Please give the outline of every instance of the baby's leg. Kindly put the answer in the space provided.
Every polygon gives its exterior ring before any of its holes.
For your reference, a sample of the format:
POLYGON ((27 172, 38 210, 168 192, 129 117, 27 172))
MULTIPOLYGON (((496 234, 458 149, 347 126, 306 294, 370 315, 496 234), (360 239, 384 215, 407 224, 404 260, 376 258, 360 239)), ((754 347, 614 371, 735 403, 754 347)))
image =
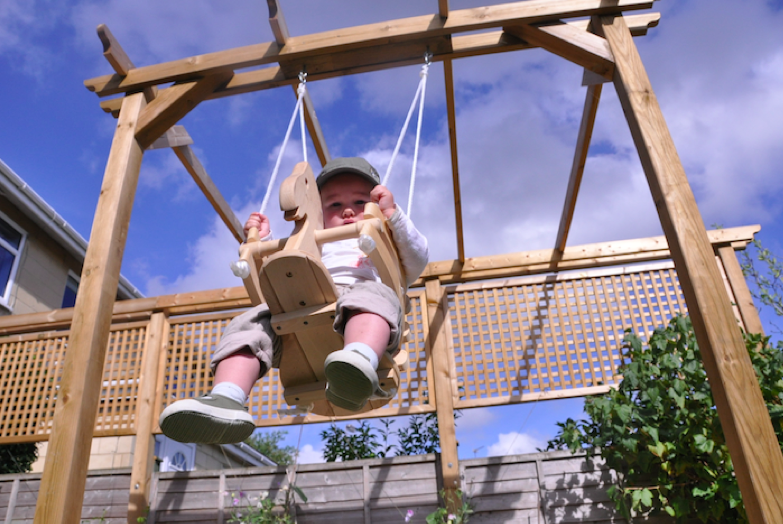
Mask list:
POLYGON ((363 343, 371 348, 380 361, 389 343, 391 328, 386 320, 377 314, 352 311, 345 326, 344 335, 344 342, 346 346, 353 343, 363 343))
POLYGON ((343 291, 338 300, 336 310, 335 329, 343 335, 345 344, 343 350, 333 352, 326 358, 324 371, 327 379, 326 398, 335 405, 351 411, 360 411, 371 396, 387 394, 380 389, 377 372, 378 364, 386 351, 395 351, 399 345, 402 309, 395 293, 385 285, 374 282, 362 282, 351 286, 343 291))
POLYGON ((247 348, 244 349, 225 358, 218 363, 214 372, 213 389, 225 383, 230 383, 236 385, 243 391, 245 398, 249 395, 255 383, 258 379, 261 368, 261 363, 257 357, 247 348))
POLYGON ((212 368, 214 375, 213 390, 203 397, 179 400, 168 406, 161 414, 159 423, 164 435, 181 442, 214 443, 224 444, 240 442, 249 437, 256 428, 255 422, 245 406, 247 398, 255 383, 271 367, 279 341, 274 335, 269 324, 269 311, 264 307, 256 307, 232 320, 223 335, 213 355, 212 368))

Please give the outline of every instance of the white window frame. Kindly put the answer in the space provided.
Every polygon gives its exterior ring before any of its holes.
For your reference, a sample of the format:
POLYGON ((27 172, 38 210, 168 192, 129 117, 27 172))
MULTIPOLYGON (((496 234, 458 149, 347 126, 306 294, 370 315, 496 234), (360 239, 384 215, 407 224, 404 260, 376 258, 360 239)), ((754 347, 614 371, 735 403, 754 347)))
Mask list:
POLYGON ((63 290, 63 296, 68 286, 68 279, 71 278, 76 282, 77 286, 77 294, 78 292, 78 288, 80 285, 80 275, 76 274, 76 273, 69 269, 67 274, 65 287, 63 290))
POLYGON ((156 439, 159 443, 158 456, 161 460, 160 467, 160 472, 179 471, 191 471, 195 469, 196 444, 192 443, 181 443, 159 434, 156 439), (182 469, 177 467, 173 460, 178 453, 181 453, 185 460, 186 469, 182 469))
POLYGON ((21 234, 21 240, 18 248, 13 247, 0 236, 0 246, 14 254, 14 259, 5 289, 0 289, 0 305, 11 311, 12 309, 10 304, 11 292, 16 281, 17 273, 27 237, 27 232, 2 212, 0 212, 0 218, 15 230, 21 234))

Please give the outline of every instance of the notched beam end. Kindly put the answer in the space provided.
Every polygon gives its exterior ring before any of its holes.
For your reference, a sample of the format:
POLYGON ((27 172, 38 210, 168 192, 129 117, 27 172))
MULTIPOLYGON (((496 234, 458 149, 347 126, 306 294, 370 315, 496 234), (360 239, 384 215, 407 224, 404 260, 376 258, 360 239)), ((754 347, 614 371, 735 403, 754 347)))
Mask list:
POLYGON ((276 43, 281 47, 285 45, 290 35, 287 26, 282 10, 279 4, 279 0, 267 0, 267 2, 269 13, 269 21, 276 43))
POLYGON ((124 76, 135 66, 109 29, 104 23, 97 26, 97 34, 103 46, 103 54, 118 75, 124 76))

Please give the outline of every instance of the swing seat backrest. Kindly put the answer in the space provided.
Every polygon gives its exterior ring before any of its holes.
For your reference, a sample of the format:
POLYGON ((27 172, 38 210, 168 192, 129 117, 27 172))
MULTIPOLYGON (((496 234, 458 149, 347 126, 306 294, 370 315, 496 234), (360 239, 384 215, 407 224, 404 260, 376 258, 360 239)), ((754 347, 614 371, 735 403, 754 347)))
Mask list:
MULTIPOLYGON (((312 170, 305 161, 296 165, 292 173, 280 186, 280 204, 287 220, 294 221, 294 230, 287 239, 264 242, 249 241, 240 248, 240 256, 251 266, 251 275, 243 280, 253 303, 266 302, 272 315, 271 321, 273 328, 282 341, 282 352, 278 366, 286 403, 290 406, 312 406, 311 412, 327 416, 348 416, 357 414, 332 405, 325 398, 324 361, 328 354, 343 347, 343 339, 332 328, 338 291, 320 256, 320 243, 365 235, 372 238, 376 246, 369 256, 378 270, 383 282, 396 292, 402 305, 406 304, 405 276, 401 268, 393 240, 378 205, 367 204, 364 220, 348 226, 324 230, 320 197, 312 170)), ((393 359, 389 355, 379 363, 378 376, 383 390, 398 389, 400 369, 407 361, 407 352, 399 351, 393 359)), ((389 398, 369 401, 362 411, 376 409, 388 403, 389 398)))

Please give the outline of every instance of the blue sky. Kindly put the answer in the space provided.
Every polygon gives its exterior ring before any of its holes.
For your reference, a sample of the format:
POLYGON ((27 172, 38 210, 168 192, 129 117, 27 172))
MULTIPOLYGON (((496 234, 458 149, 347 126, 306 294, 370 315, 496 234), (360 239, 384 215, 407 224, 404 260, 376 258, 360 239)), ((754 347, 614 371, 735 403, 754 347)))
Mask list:
MULTIPOLYGON (((0 12, 0 157, 87 239, 115 124, 82 81, 111 72, 94 29, 105 22, 138 66, 271 40, 265 1, 152 0, 2 0, 0 12)), ((783 251, 780 223, 783 188, 783 1, 659 0, 653 10, 662 13, 661 25, 636 41, 707 225, 737 226, 761 223, 760 240, 779 253, 783 251)), ((552 247, 556 235, 584 99, 580 68, 539 49, 456 61, 454 65, 466 254, 476 256, 552 247)), ((227 267, 236 256, 237 245, 170 150, 146 153, 135 203, 122 271, 144 294, 152 295, 239 285, 227 267)), ((296 98, 289 87, 203 103, 183 120, 200 159, 241 221, 260 206, 296 98)), ((570 245, 658 235, 662 232, 639 161, 613 88, 608 84, 604 90, 571 236, 570 245)), ((384 173, 418 80, 418 65, 308 84, 332 155, 364 155, 384 173)), ((456 257, 442 64, 434 63, 430 71, 415 199, 411 215, 431 242, 432 261, 456 257)), ((529 451, 555 434, 554 422, 581 414, 581 399, 466 411, 458 422, 461 457, 529 451)), ((388 2, 282 0, 291 35, 301 35, 343 27, 436 12, 437 1, 405 0, 388 2)), ((410 131, 389 184, 400 202, 405 204, 413 145, 410 131)), ((312 459, 318 454, 321 426, 304 427, 303 454, 312 459)), ((301 142, 289 143, 281 170, 284 176, 301 157, 301 142)), ((480 5, 476 0, 451 0, 452 10, 480 5)), ((299 428, 289 428, 289 443, 296 445, 299 428)), ((273 217, 273 228, 286 233, 282 219, 273 217)))

